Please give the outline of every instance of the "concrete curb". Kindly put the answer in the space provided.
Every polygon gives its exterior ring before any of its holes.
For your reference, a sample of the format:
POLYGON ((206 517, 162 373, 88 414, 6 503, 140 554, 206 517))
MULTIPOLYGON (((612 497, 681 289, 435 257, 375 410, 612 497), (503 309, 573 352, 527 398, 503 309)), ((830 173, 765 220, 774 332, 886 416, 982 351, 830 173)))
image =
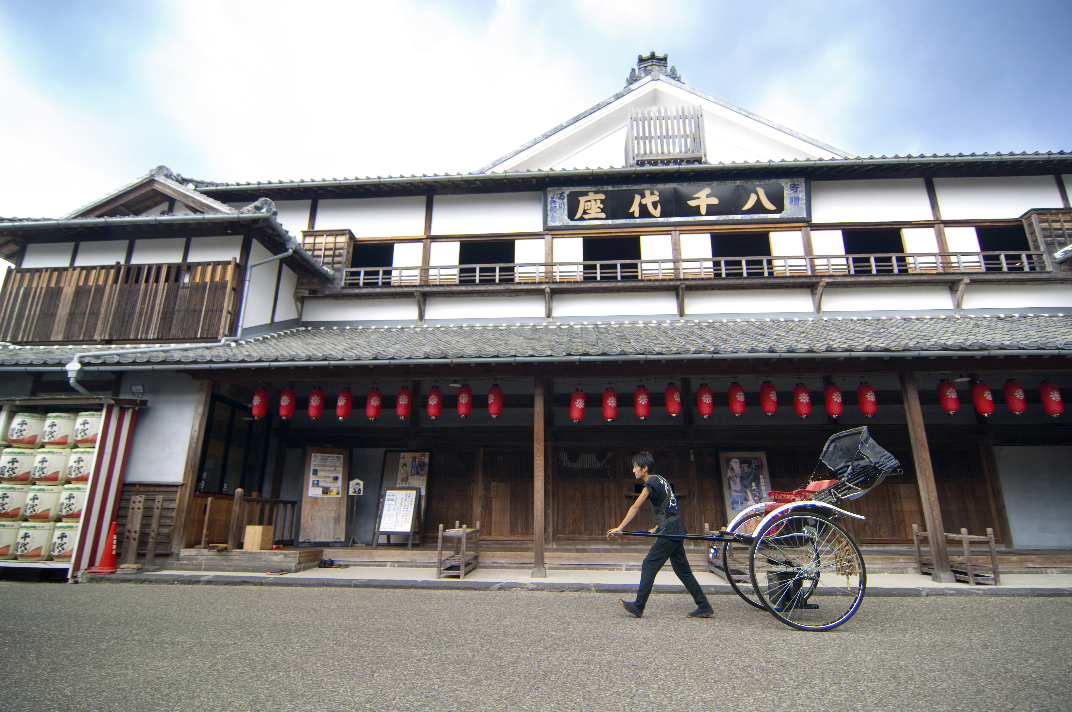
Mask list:
MULTIPOLYGON (((174 574, 128 574, 96 575, 84 574, 81 578, 82 583, 124 583, 158 585, 270 586, 346 588, 494 591, 588 592, 622 594, 633 593, 636 588, 635 584, 508 582, 437 580, 344 579, 326 578, 290 578, 286 576, 262 577, 174 574)), ((1039 588, 976 586, 964 586, 955 587, 870 587, 865 596, 883 597, 976 596, 1009 597, 1072 597, 1072 588, 1039 588)), ((729 585, 702 586, 705 593, 713 595, 729 595, 734 593, 729 585)), ((653 590, 658 593, 685 593, 684 587, 679 585, 656 585, 653 590)))

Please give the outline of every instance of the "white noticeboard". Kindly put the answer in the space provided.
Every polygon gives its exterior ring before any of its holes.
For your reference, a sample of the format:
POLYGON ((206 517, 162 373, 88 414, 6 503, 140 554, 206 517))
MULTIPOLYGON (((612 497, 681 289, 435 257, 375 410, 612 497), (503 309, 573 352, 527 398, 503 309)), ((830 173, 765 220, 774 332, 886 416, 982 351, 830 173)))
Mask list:
POLYGON ((312 453, 310 460, 310 472, 308 497, 341 497, 343 480, 343 455, 320 453, 312 453))
POLYGON ((384 502, 379 531, 383 533, 407 534, 411 532, 417 493, 417 489, 408 489, 404 490, 388 490, 385 494, 384 502))

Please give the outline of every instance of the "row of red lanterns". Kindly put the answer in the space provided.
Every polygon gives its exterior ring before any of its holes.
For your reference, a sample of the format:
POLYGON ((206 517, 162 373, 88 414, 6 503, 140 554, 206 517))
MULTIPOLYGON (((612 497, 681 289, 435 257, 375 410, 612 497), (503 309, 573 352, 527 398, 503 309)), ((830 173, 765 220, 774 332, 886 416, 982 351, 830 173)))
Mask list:
MULTIPOLYGON (((976 411, 985 417, 995 412, 992 391, 984 382, 976 381, 970 388, 976 411)), ((1063 413, 1063 402, 1059 389, 1047 380, 1039 388, 1043 408, 1047 414, 1055 417, 1063 413)), ((1026 400, 1023 387, 1014 379, 1009 379, 1004 386, 1005 402, 1011 412, 1018 415, 1026 411, 1026 400)), ((959 397, 953 381, 944 378, 938 385, 939 404, 944 411, 952 415, 959 410, 959 397)), ((877 400, 874 388, 866 381, 857 387, 857 398, 862 415, 869 418, 877 413, 877 400)), ((836 419, 843 413, 842 390, 835 384, 828 384, 824 389, 824 400, 827 414, 836 419)), ((803 383, 798 383, 793 390, 793 404, 796 415, 804 419, 811 414, 811 393, 803 383)), ((779 407, 776 387, 769 381, 764 381, 760 389, 760 405, 766 415, 773 416, 779 407)), ((705 420, 714 413, 714 397, 712 389, 705 382, 697 390, 697 410, 705 420)), ((677 417, 682 411, 681 389, 672 382, 664 389, 665 408, 671 417, 677 417)), ((745 390, 737 381, 728 388, 729 409, 738 418, 745 413, 745 390)), ((634 410, 638 419, 645 420, 650 414, 650 392, 641 384, 634 392, 634 410)), ((585 392, 578 387, 570 397, 570 418, 575 424, 583 420, 587 401, 585 392)), ((609 423, 617 418, 618 404, 615 389, 608 387, 602 395, 602 416, 609 423)), ((396 415, 402 420, 411 415, 412 393, 408 387, 402 386, 396 397, 396 415)), ((314 388, 309 395, 308 412, 310 419, 317 420, 323 415, 325 397, 322 389, 314 388)), ((503 391, 496 383, 488 391, 488 411, 492 418, 500 417, 503 409, 503 391)), ((336 414, 340 421, 350 417, 354 395, 345 387, 337 396, 336 414)), ((472 411, 472 390, 467 384, 458 389, 457 411, 460 418, 466 418, 472 411)), ((294 415, 296 401, 295 391, 288 388, 281 393, 279 416, 285 421, 294 415)), ((428 416, 433 420, 441 416, 443 397, 439 387, 435 386, 428 392, 427 407, 428 416)), ((377 419, 381 413, 382 396, 378 388, 373 388, 366 398, 366 415, 370 421, 377 419)), ((252 406, 252 417, 259 419, 267 414, 269 394, 265 388, 255 390, 252 406)))

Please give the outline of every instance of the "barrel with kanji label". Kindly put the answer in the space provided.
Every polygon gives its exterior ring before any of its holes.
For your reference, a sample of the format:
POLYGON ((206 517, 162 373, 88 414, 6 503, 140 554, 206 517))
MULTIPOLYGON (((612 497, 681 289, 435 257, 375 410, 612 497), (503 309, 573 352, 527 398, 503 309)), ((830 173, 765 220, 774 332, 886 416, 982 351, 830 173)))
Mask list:
POLYGON ((25 516, 28 521, 46 521, 53 522, 59 519, 59 502, 62 491, 60 487, 34 485, 30 486, 25 508, 25 516))
POLYGON ((74 444, 73 434, 76 421, 76 415, 69 413, 50 413, 46 415, 41 438, 42 446, 48 448, 71 448, 74 444))
POLYGON ((99 433, 101 418, 101 412, 89 411, 91 412, 82 412, 77 414, 73 434, 73 442, 76 447, 95 447, 99 433))
POLYGON ((15 547, 18 537, 18 533, 21 527, 22 522, 10 521, 0 521, 0 560, 6 560, 15 558, 15 547))
POLYGON ((25 519, 25 507, 30 487, 29 485, 0 484, 0 521, 21 521, 25 519))
POLYGON ((49 559, 52 536, 55 524, 51 522, 38 522, 28 521, 22 523, 17 538, 15 549, 15 555, 21 561, 43 561, 49 559))
POLYGON ((66 449, 56 449, 50 448, 38 450, 34 462, 32 476, 35 485, 61 485, 66 482, 67 474, 67 461, 71 451, 66 449))
POLYGON ((80 484, 67 484, 62 487, 59 505, 59 516, 65 522, 76 522, 81 518, 83 510, 88 485, 80 484))
POLYGON ((70 451, 67 468, 67 480, 69 483, 84 484, 89 482, 91 478, 95 459, 95 450, 91 449, 75 448, 70 451))
POLYGON ((38 451, 34 449, 22 448, 6 448, 0 456, 0 483, 13 484, 23 484, 28 485, 33 483, 32 477, 33 465, 38 451))
POLYGON ((16 413, 10 422, 7 435, 7 442, 13 445, 31 448, 41 447, 41 438, 44 426, 45 416, 40 414, 32 413, 16 413))
POLYGON ((68 563, 72 560, 75 549, 78 531, 78 524, 74 523, 60 522, 55 525, 51 541, 50 554, 51 558, 55 561, 68 563))

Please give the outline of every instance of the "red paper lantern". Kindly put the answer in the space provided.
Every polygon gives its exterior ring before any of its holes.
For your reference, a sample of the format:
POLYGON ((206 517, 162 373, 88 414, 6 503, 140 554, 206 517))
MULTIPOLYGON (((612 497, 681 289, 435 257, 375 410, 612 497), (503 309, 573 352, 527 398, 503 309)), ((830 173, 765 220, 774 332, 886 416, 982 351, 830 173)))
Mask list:
POLYGON ((570 407, 570 417, 573 423, 577 423, 583 420, 586 404, 586 398, 585 393, 580 389, 576 389, 571 396, 570 407))
POLYGON ((705 382, 697 389, 697 408, 700 415, 706 420, 713 412, 713 393, 710 387, 705 382))
POLYGON ((1043 407, 1046 413, 1053 417, 1057 417, 1063 413, 1063 402, 1060 390, 1056 386, 1046 379, 1040 386, 1039 392, 1043 407))
POLYGON ((258 420, 264 418, 267 414, 269 395, 268 391, 263 388, 259 388, 254 391, 251 407, 252 417, 258 420))
POLYGON ((869 383, 865 381, 860 384, 857 390, 859 404, 862 414, 869 419, 877 413, 877 400, 875 390, 869 383))
POLYGON ((1019 415, 1026 411, 1026 400, 1024 390, 1021 384, 1016 379, 1008 379, 1004 386, 1004 394, 1007 407, 1013 414, 1019 415))
POLYGON ((317 420, 322 416, 324 407, 324 393, 322 389, 318 388, 314 388, 310 393, 308 401, 308 415, 313 421, 317 420))
POLYGON ((399 389, 396 399, 396 413, 399 419, 405 419, 409 417, 411 412, 411 407, 412 393, 408 387, 404 386, 399 389))
POLYGON ((503 390, 496 384, 489 389, 488 396, 488 410, 490 415, 493 419, 499 417, 503 411, 503 390))
POLYGON ((798 383, 795 387, 793 392, 794 406, 797 415, 802 418, 806 418, 811 412, 811 406, 810 393, 806 386, 802 383, 798 383))
POLYGON ((468 385, 464 384, 458 389, 457 402, 457 411, 459 415, 463 419, 470 415, 472 407, 472 390, 468 385))
POLYGON ((282 391, 279 408, 279 413, 282 420, 287 420, 293 416, 295 411, 296 395, 292 389, 288 388, 282 391))
POLYGON ((650 395, 648 390, 644 386, 640 385, 636 389, 634 393, 634 407, 636 416, 640 420, 645 420, 648 416, 650 412, 650 395))
POLYGON ((612 389, 608 387, 604 392, 602 398, 602 410, 604 419, 608 422, 612 422, 617 417, 617 399, 616 392, 612 389))
POLYGON ((729 405, 730 409, 734 416, 739 417, 744 414, 746 405, 745 396, 745 392, 742 386, 737 382, 733 382, 729 388, 728 393, 729 405))
POLYGON ((764 412, 769 416, 773 416, 777 409, 777 394, 774 386, 770 381, 765 381, 761 386, 760 392, 761 406, 764 412))
POLYGON ((442 414, 442 394, 441 389, 437 386, 433 386, 428 393, 427 404, 427 412, 430 419, 435 420, 442 414))
POLYGON ((671 417, 676 417, 680 414, 682 405, 681 400, 680 389, 672 381, 665 389, 664 394, 666 410, 671 417))
POLYGON ((337 398, 336 410, 336 414, 339 420, 345 420, 350 416, 352 408, 353 396, 349 388, 343 388, 340 392, 337 398))
POLYGON ((994 405, 992 393, 989 387, 981 381, 977 381, 971 385, 971 392, 974 404, 976 409, 979 414, 985 417, 989 417, 994 411, 994 405))
POLYGON ((955 414, 959 409, 959 397, 954 383, 947 379, 942 379, 938 386, 938 396, 941 409, 951 415, 955 414))
POLYGON ((369 391, 366 401, 366 416, 370 421, 375 420, 379 417, 382 404, 382 396, 380 391, 375 387, 369 391))
POLYGON ((835 384, 831 383, 826 386, 824 390, 824 397, 827 414, 832 418, 836 419, 843 413, 843 399, 841 389, 835 384))

